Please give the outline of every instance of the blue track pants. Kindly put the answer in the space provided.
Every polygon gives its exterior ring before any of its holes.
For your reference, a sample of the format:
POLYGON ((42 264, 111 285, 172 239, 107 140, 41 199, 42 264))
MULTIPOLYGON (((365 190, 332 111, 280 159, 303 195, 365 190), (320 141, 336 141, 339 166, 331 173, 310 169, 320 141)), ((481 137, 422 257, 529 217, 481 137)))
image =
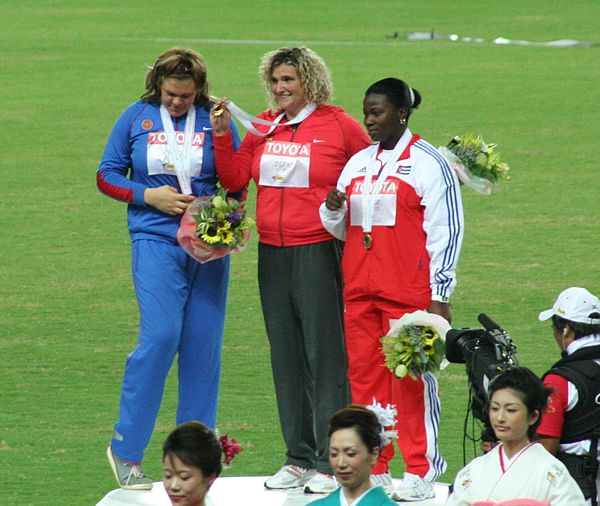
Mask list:
POLYGON ((125 461, 140 462, 152 434, 164 391, 165 381, 176 354, 178 359, 179 399, 176 418, 177 424, 193 420, 201 421, 211 428, 215 427, 220 376, 221 352, 229 271, 229 257, 201 264, 190 257, 178 245, 143 239, 132 243, 132 273, 140 312, 139 335, 137 345, 126 361, 120 405, 120 412, 111 444, 114 452, 125 461))

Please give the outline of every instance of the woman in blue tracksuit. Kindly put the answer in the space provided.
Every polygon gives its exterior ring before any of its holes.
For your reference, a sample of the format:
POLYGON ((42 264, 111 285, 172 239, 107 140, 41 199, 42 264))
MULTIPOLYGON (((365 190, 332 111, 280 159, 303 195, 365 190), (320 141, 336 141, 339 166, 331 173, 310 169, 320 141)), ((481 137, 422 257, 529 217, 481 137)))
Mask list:
MULTIPOLYGON (((130 489, 150 489, 153 481, 143 473, 140 464, 152 433, 162 397, 166 377, 177 353, 179 370, 179 400, 176 418, 177 425, 195 419, 214 429, 216 418, 222 343, 229 269, 229 257, 200 264, 185 253, 175 240, 180 218, 195 197, 215 194, 217 182, 213 154, 212 132, 209 117, 211 106, 209 99, 205 64, 198 52, 175 47, 162 53, 146 76, 146 89, 140 100, 128 107, 116 122, 105 149, 97 174, 97 184, 100 191, 111 197, 128 203, 128 225, 132 243, 132 274, 140 315, 138 343, 127 359, 122 388, 119 417, 107 455, 119 486, 130 489)), ((236 149, 240 139, 234 129, 236 149)))

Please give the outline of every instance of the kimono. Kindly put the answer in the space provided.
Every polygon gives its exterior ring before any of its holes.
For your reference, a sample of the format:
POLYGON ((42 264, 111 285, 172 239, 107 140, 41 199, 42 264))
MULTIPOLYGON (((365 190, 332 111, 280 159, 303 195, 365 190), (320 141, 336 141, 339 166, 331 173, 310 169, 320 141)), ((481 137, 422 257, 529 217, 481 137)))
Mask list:
MULTIPOLYGON (((352 506, 397 506, 397 503, 390 499, 384 490, 381 486, 376 486, 367 491, 357 502, 352 503, 352 506)), ((310 503, 311 505, 320 506, 343 506, 347 504, 344 498, 341 497, 343 487, 339 487, 338 489, 330 494, 326 497, 310 503)))
POLYGON ((460 471, 455 479, 453 493, 449 496, 446 506, 502 505, 521 504, 525 500, 538 500, 528 504, 542 504, 552 506, 584 506, 585 501, 582 493, 564 465, 537 443, 531 443, 509 460, 505 453, 502 445, 498 445, 488 453, 475 459, 460 471))

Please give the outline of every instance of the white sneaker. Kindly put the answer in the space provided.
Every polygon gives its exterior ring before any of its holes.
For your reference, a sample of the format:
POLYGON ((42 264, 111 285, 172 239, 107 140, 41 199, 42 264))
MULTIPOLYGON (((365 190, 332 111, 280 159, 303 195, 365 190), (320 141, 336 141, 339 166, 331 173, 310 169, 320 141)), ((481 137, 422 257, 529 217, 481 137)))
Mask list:
POLYGON ((290 465, 285 465, 274 475, 266 480, 264 484, 265 488, 270 489, 287 489, 303 487, 312 477, 317 472, 313 469, 309 470, 298 466, 290 465))
POLYGON ((324 494, 328 494, 336 490, 338 485, 336 480, 334 476, 318 472, 314 474, 306 484, 304 488, 304 493, 324 494))
POLYGON ((400 485, 396 489, 392 497, 395 501, 420 501, 435 497, 435 492, 433 488, 433 484, 416 475, 409 473, 405 473, 400 485))
POLYGON ((381 486, 389 497, 391 497, 395 491, 395 489, 392 481, 392 477, 390 473, 383 473, 379 474, 372 474, 370 477, 371 484, 375 487, 376 486, 381 486))

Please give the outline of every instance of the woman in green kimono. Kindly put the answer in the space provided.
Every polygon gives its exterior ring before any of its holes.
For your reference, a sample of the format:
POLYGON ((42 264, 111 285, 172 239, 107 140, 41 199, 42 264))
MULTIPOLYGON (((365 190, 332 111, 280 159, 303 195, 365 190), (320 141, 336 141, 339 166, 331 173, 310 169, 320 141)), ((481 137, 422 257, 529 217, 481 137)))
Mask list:
MULTIPOLYGON (((370 477, 371 471, 378 459, 382 448, 390 442, 391 431, 386 431, 379 418, 371 409, 358 405, 350 405, 335 413, 330 421, 329 434, 330 439, 329 450, 329 460, 333 469, 336 479, 341 486, 325 498, 312 502, 316 506, 388 506, 397 505, 388 496, 382 487, 372 485, 370 477)), ((383 422, 387 426, 393 424, 393 415, 390 424, 383 422)))

